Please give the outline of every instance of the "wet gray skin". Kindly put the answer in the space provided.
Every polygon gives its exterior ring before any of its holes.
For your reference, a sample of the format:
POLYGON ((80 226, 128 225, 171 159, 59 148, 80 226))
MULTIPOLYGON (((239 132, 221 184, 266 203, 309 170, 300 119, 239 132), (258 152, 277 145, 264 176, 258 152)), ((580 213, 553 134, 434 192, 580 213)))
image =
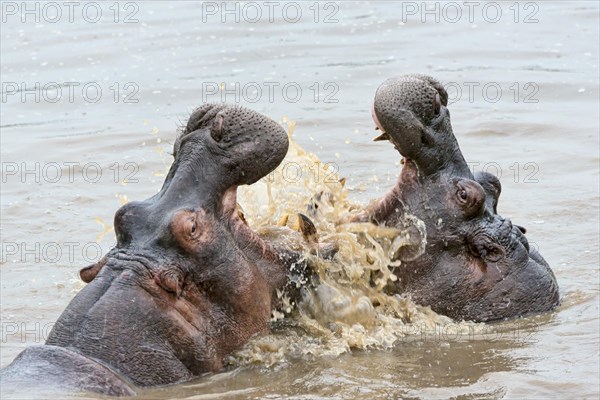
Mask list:
POLYGON ((491 174, 481 173, 473 176, 464 159, 452 130, 447 103, 448 96, 442 85, 433 78, 421 75, 408 75, 386 80, 377 90, 373 107, 373 119, 382 133, 376 140, 389 140, 401 154, 404 164, 396 186, 372 208, 357 218, 389 226, 406 227, 405 215, 411 214, 423 221, 426 227, 426 249, 420 256, 415 251, 421 238, 417 229, 408 227, 407 231, 416 245, 403 248, 396 256, 404 262, 396 270, 398 282, 388 289, 394 293, 409 293, 417 303, 430 306, 435 311, 458 320, 492 321, 548 311, 559 303, 558 286, 550 267, 538 252, 530 247, 525 236, 525 230, 496 213, 501 187, 499 180, 491 174))
POLYGON ((253 183, 273 170, 283 160, 288 148, 288 136, 277 123, 260 114, 243 108, 208 104, 195 111, 174 145, 174 161, 160 192, 145 201, 127 203, 117 211, 114 220, 117 244, 100 262, 81 270, 80 275, 88 284, 74 298, 55 324, 45 345, 27 348, 1 373, 2 385, 50 386, 65 389, 92 391, 113 395, 133 395, 137 386, 153 386, 185 381, 203 373, 222 369, 224 357, 242 345, 253 335, 267 332, 276 290, 286 286, 290 257, 278 254, 249 228, 236 209, 236 186, 253 183))

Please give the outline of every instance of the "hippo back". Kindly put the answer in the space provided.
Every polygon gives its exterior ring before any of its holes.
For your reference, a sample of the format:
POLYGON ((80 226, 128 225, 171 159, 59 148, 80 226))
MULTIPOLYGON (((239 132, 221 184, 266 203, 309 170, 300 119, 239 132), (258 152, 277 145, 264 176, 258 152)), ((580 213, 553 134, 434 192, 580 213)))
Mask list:
POLYGON ((123 378, 104 365, 66 348, 48 345, 41 345, 29 347, 19 354, 11 364, 0 372, 1 397, 9 396, 14 397, 20 394, 31 396, 33 391, 39 399, 42 394, 68 392, 92 392, 115 396, 128 396, 135 395, 132 385, 128 384, 123 378))

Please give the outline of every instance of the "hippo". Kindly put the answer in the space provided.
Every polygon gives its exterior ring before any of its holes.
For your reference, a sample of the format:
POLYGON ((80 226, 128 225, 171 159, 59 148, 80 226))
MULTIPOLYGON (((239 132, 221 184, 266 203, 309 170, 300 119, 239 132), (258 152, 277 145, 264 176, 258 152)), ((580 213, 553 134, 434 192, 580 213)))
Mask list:
POLYGON ((497 177, 488 173, 472 173, 465 161, 453 132, 447 107, 448 95, 442 84, 430 76, 412 74, 388 79, 377 89, 372 109, 372 117, 381 135, 373 139, 390 141, 401 155, 403 166, 396 184, 385 196, 350 219, 354 222, 368 222, 401 229, 404 243, 393 256, 393 260, 401 260, 401 265, 394 270, 397 280, 385 288, 392 294, 408 294, 418 304, 431 307, 434 311, 457 320, 484 322, 507 319, 550 310, 559 303, 558 286, 554 275, 547 262, 528 242, 525 229, 498 214, 497 207, 502 185, 497 177), (423 229, 413 222, 413 216, 424 223, 423 229))
MULTIPOLYGON (((57 321, 44 344, 27 348, 0 373, 1 387, 43 387, 61 391, 87 391, 116 396, 135 395, 137 387, 165 385, 187 381, 204 373, 219 371, 223 366, 223 359, 254 336, 268 333, 272 309, 278 302, 276 292, 287 288, 290 265, 297 266, 300 255, 280 251, 260 238, 248 225, 236 205, 237 186, 252 184, 275 169, 285 157, 289 145, 287 135, 280 125, 259 113, 244 108, 225 105, 206 104, 194 111, 174 144, 174 161, 159 192, 147 200, 127 203, 116 212, 114 219, 116 245, 97 263, 82 269, 79 275, 87 284, 72 300, 57 321)), ((308 219, 302 225, 314 236, 314 228, 308 219)))

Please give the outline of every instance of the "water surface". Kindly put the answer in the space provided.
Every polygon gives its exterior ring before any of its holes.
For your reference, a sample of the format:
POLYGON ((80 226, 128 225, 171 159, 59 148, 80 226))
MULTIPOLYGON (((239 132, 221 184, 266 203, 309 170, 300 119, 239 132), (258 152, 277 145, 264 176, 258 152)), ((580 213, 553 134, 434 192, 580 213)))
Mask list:
MULTIPOLYGON (((273 361, 240 362, 228 371, 183 385, 144 391, 141 397, 154 398, 554 398, 597 398, 599 383, 599 91, 598 6, 596 2, 517 2, 518 20, 508 3, 502 3, 502 17, 496 22, 476 8, 471 23, 465 10, 457 22, 449 9, 423 17, 406 2, 301 4, 302 18, 289 23, 280 11, 270 23, 262 2, 263 17, 255 23, 229 16, 225 23, 199 2, 122 2, 118 22, 109 4, 101 4, 102 18, 95 23, 76 10, 72 23, 65 14, 54 23, 50 9, 38 20, 3 14, 1 51, 3 95, 1 115, 2 167, 1 224, 2 243, 1 278, 2 343, 0 364, 5 367, 24 347, 42 342, 50 327, 82 285, 77 278, 78 269, 93 262, 115 242, 110 226, 115 210, 126 201, 144 199, 158 191, 172 158, 169 154, 177 128, 203 100, 242 104, 283 122, 295 120, 294 140, 346 178, 350 200, 365 203, 387 191, 399 171, 399 156, 390 145, 370 142, 374 134, 369 108, 377 85, 390 76, 411 72, 427 73, 445 82, 451 94, 453 127, 466 159, 475 168, 501 174, 503 189, 499 212, 528 229, 528 237, 552 266, 561 289, 562 306, 548 314, 505 323, 503 335, 494 330, 456 335, 429 329, 411 331, 393 347, 328 353, 317 342, 314 354, 291 353, 273 361), (36 84, 49 90, 13 93, 15 88, 35 89, 36 84), (223 82, 232 92, 215 91, 223 82), (96 102, 92 88, 103 90, 96 102), (57 102, 57 83, 63 96, 57 102), (321 10, 315 24, 314 8, 321 10)), ((284 333, 291 344, 291 331, 276 330, 273 341, 284 333)))

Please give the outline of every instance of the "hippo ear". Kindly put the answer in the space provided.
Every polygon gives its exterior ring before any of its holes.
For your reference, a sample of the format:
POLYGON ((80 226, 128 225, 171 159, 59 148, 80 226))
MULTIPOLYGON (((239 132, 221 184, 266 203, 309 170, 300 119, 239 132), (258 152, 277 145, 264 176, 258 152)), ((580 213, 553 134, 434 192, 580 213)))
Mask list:
POLYGON ((518 225, 513 225, 519 229, 519 232, 520 230, 522 234, 526 234, 527 231, 526 228, 518 225))
POLYGON ((486 194, 486 202, 496 215, 497 213, 497 207, 502 188, 499 179, 495 176, 487 172, 479 172, 475 174, 475 179, 483 188, 486 194))
POLYGON ((94 279, 104 266, 107 261, 106 256, 96 263, 86 267, 82 268, 79 273, 81 278, 85 283, 89 283, 94 279))

